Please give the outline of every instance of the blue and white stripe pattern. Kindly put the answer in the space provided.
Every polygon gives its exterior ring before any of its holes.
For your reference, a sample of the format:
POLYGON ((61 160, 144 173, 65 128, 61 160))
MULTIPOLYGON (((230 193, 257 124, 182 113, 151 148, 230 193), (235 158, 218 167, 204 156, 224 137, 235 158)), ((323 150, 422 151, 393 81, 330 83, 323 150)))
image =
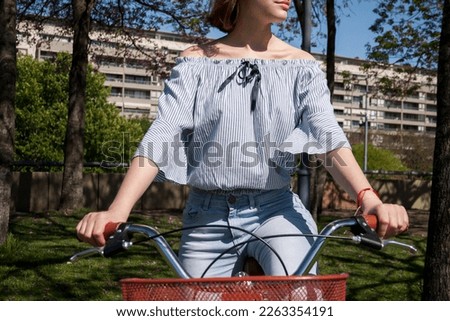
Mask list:
POLYGON ((178 59, 159 101, 158 116, 144 137, 135 155, 150 158, 159 166, 158 180, 168 180, 206 190, 218 190, 252 189, 263 190, 276 189, 289 185, 293 167, 294 154, 305 152, 311 154, 322 154, 340 147, 351 148, 335 118, 325 77, 317 61, 310 60, 216 59, 201 57, 183 57, 178 59), (260 74, 256 105, 252 111, 251 98, 255 79, 243 82, 238 76, 221 88, 226 80, 241 67, 243 61, 256 65, 260 74))

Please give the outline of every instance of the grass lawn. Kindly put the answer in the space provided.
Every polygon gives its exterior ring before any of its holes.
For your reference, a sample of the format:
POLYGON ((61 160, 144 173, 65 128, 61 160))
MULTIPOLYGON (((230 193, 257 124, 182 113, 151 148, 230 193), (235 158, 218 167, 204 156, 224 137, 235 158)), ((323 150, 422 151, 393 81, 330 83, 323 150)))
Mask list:
MULTIPOLYGON (((71 216, 65 216, 59 213, 17 215, 11 218, 9 239, 0 249, 0 300, 28 301, 43 300, 67 301, 78 300, 122 300, 118 281, 123 278, 134 277, 145 277, 158 278, 175 276, 160 256, 156 249, 146 243, 132 247, 129 251, 108 259, 97 256, 84 259, 69 265, 67 260, 75 253, 89 247, 75 239, 74 227, 85 212, 81 211, 71 216)), ((347 292, 347 300, 400 300, 415 301, 420 299, 426 241, 425 237, 406 235, 398 239, 418 247, 419 252, 414 255, 396 247, 387 248, 380 251, 369 250, 344 241, 329 241, 322 252, 319 264, 322 274, 349 273, 347 292)), ((151 216, 140 214, 132 214, 131 222, 157 226, 160 231, 166 231, 180 226, 180 216, 161 215, 151 216)), ((176 249, 178 245, 178 236, 174 235, 168 238, 169 243, 176 249)), ((332 218, 326 217, 318 224, 323 225, 332 218)))

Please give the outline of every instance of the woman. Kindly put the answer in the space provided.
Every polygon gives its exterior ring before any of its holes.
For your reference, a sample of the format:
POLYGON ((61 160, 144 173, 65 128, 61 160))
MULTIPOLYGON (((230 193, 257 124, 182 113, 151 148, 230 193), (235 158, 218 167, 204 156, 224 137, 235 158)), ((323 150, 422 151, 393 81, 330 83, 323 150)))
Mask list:
MULTIPOLYGON (((251 242, 240 247, 252 236, 242 230, 248 231, 259 237, 283 233, 304 234, 316 233, 316 226, 310 214, 289 187, 293 164, 293 155, 303 152, 316 155, 323 160, 334 179, 357 201, 361 213, 375 213, 379 221, 378 234, 385 239, 408 229, 408 215, 402 206, 382 203, 354 159, 348 141, 335 120, 323 73, 312 56, 283 42, 272 34, 270 25, 286 20, 290 0, 215 0, 212 6, 209 22, 228 34, 222 38, 201 46, 194 46, 183 52, 172 72, 159 101, 159 115, 143 139, 115 199, 107 211, 87 214, 77 226, 78 237, 99 247, 105 243, 102 233, 105 224, 110 221, 126 221, 134 204, 154 180, 168 180, 181 184, 189 184, 191 190, 183 218, 184 226, 207 225, 224 225, 229 227, 186 230, 182 236, 179 254, 181 262, 192 276, 200 276, 207 269, 208 276, 230 276, 241 270, 244 258, 250 256, 257 260, 267 275, 278 275, 286 273, 279 259, 269 247, 260 242, 251 242), (211 262, 221 253, 234 245, 237 246, 208 268, 211 262)), ((281 258, 289 273, 293 273, 312 242, 307 236, 286 238, 272 238, 267 241, 281 258)))

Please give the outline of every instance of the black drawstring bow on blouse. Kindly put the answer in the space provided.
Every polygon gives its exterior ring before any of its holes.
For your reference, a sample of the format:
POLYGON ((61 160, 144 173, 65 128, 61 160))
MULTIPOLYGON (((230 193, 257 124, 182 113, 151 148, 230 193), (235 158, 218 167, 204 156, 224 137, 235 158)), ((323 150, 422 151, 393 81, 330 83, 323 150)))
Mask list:
POLYGON ((251 111, 254 111, 256 106, 257 98, 260 87, 261 75, 257 65, 253 64, 248 61, 243 61, 239 66, 234 73, 229 76, 220 86, 218 92, 220 92, 235 78, 236 74, 241 81, 240 83, 244 87, 255 79, 255 81, 251 93, 251 111), (247 73, 247 71, 249 68, 251 72, 247 73))

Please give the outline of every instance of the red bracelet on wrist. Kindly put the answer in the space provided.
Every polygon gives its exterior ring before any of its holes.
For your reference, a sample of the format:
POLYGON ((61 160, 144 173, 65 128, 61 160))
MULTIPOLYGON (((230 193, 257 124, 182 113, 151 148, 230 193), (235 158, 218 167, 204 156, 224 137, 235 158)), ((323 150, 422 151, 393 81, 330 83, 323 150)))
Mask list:
POLYGON ((360 208, 362 203, 362 201, 366 192, 369 191, 373 192, 378 198, 380 198, 379 193, 375 190, 374 189, 369 187, 370 188, 365 188, 361 190, 358 192, 356 202, 357 208, 360 208))

